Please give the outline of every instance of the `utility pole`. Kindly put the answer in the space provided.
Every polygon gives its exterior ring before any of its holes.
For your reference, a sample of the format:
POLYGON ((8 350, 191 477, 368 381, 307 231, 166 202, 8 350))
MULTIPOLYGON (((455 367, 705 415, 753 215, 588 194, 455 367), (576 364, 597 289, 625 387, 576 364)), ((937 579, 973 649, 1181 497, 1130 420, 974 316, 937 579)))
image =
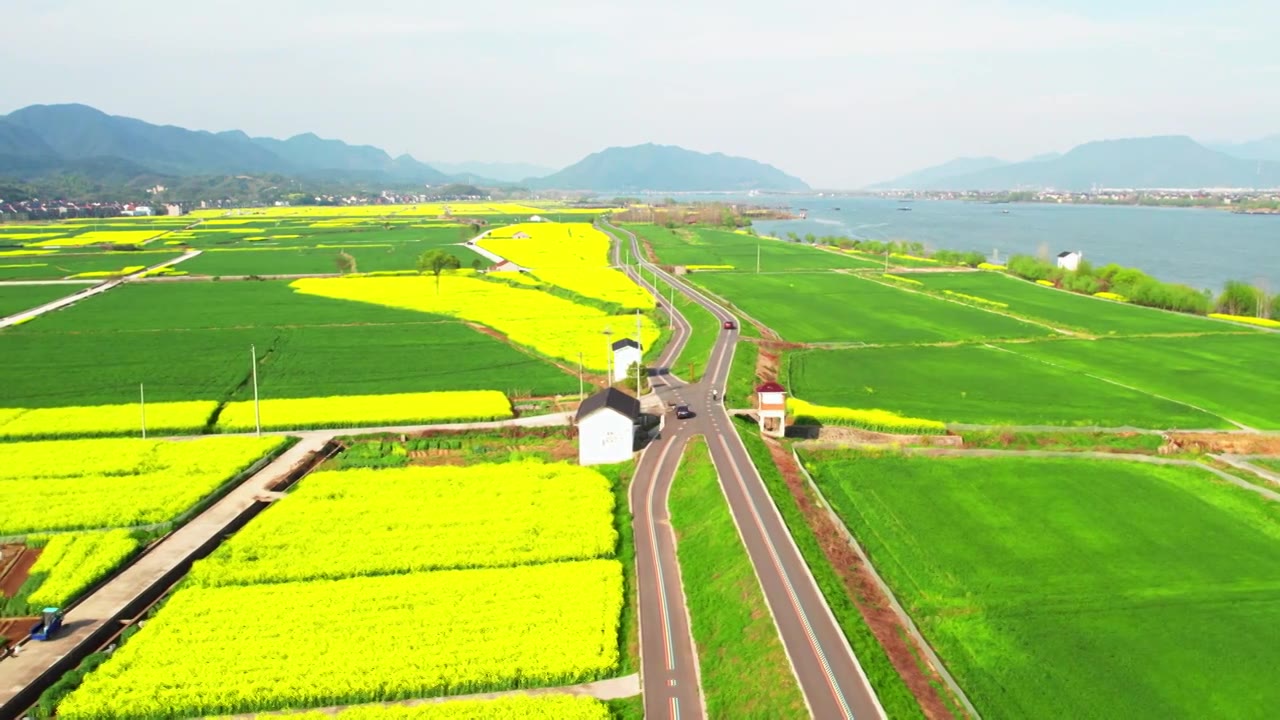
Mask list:
POLYGON ((886 246, 885 255, 885 272, 888 272, 889 266, 890 251, 886 246))
POLYGON ((145 399, 144 385, 140 382, 140 399, 141 421, 142 438, 146 439, 147 435, 146 426, 145 399))
POLYGON ((252 377, 254 398, 255 434, 261 436, 260 407, 258 385, 256 355, 256 345, 251 344, 251 355, 252 377))
MULTIPOLYGON (((644 347, 642 343, 642 332, 641 313, 638 307, 636 310, 636 341, 640 348, 641 355, 636 364, 636 394, 638 398, 642 394, 641 379, 641 371, 643 364, 643 357, 644 347)), ((656 286, 656 278, 655 280, 655 288, 656 286)))
POLYGON ((756 274, 760 274, 761 258, 760 249, 760 245, 761 244, 757 243, 756 269, 756 274))
POLYGON ((613 374, 613 359, 612 344, 608 341, 612 333, 610 328, 607 326, 603 333, 606 340, 606 356, 607 378, 607 385, 612 385, 614 381, 613 374))
POLYGON ((579 355, 578 373, 579 385, 579 400, 582 400, 584 396, 583 371, 583 354, 580 350, 579 355))

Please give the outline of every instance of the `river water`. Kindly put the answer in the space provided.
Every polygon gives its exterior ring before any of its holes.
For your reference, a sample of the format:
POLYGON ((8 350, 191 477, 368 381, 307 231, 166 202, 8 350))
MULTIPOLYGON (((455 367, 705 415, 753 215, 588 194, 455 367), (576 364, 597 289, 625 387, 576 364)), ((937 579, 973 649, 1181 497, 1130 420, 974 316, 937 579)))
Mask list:
POLYGON ((1280 216, 1234 214, 1220 210, 1118 206, 1037 204, 994 204, 922 199, 905 203, 883 198, 826 197, 789 195, 731 196, 726 199, 807 210, 807 220, 756 222, 757 231, 767 234, 830 235, 879 240, 900 239, 924 242, 931 249, 976 250, 1005 259, 1011 254, 1037 254, 1043 249, 1054 255, 1063 250, 1079 250, 1096 267, 1109 263, 1138 268, 1159 279, 1186 284, 1196 288, 1217 290, 1229 279, 1266 282, 1271 292, 1280 291, 1280 216))

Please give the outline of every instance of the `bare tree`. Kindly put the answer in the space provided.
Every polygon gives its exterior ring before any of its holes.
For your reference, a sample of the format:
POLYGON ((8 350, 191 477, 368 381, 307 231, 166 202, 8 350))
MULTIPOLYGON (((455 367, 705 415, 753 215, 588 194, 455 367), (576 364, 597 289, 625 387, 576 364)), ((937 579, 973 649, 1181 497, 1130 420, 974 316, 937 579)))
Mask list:
POLYGON ((340 251, 335 258, 335 264, 339 273, 345 275, 357 272, 357 263, 355 257, 344 251, 340 251))

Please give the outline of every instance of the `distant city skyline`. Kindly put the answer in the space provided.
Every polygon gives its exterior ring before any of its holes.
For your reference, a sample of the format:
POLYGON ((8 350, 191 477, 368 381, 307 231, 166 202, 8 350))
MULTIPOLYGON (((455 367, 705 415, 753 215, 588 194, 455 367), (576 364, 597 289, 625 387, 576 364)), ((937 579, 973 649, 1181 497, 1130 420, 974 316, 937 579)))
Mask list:
POLYGON ((1280 57, 1271 48, 1272 29, 1280 26, 1280 3, 1244 0, 1216 4, 1136 2, 949 3, 927 0, 906 7, 858 2, 657 2, 639 6, 607 6, 566 0, 445 7, 373 0, 354 6, 321 0, 255 3, 233 0, 202 6, 158 6, 125 0, 108 5, 76 0, 41 3, 17 0, 6 7, 7 38, 0 46, 2 113, 35 103, 81 102, 114 114, 211 131, 235 129, 282 138, 305 132, 411 155, 423 161, 525 163, 561 168, 605 147, 653 142, 753 158, 825 188, 856 188, 965 155, 1019 160, 1097 139, 1187 134, 1203 142, 1240 142, 1280 133, 1280 93, 1264 91, 1280 81, 1280 57))

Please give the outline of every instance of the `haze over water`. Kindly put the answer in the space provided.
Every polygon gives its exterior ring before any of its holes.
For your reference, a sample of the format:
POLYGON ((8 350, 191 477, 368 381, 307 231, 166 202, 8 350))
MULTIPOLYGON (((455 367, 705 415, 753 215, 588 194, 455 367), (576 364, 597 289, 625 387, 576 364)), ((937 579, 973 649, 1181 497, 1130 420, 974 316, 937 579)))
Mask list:
POLYGON ((1138 268, 1159 279, 1186 284, 1199 289, 1219 290, 1227 279, 1268 281, 1271 293, 1280 291, 1280 216, 1246 215, 1208 209, 1015 203, 1003 204, 919 200, 905 203, 879 198, 762 195, 750 198, 734 195, 734 199, 808 210, 807 220, 756 222, 757 230, 765 234, 808 233, 880 240, 903 239, 923 242, 931 249, 978 250, 989 255, 997 249, 1002 260, 1013 254, 1036 254, 1046 244, 1052 256, 1063 250, 1080 250, 1095 267, 1111 263, 1138 268))

